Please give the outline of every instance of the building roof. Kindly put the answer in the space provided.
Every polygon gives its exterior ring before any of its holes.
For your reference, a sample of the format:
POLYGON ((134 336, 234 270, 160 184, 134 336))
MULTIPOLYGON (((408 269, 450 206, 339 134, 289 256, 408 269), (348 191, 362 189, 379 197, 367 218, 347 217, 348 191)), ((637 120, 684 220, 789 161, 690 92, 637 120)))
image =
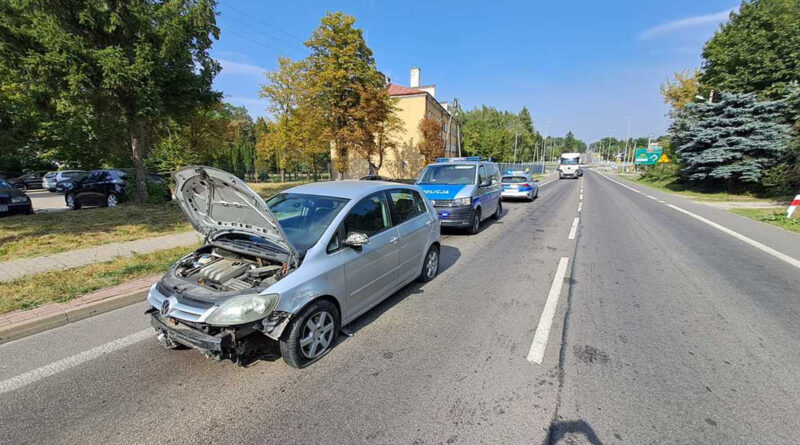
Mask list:
POLYGON ((389 84, 388 91, 391 96, 400 96, 420 94, 424 94, 425 92, 417 89, 406 87, 392 83, 389 84))

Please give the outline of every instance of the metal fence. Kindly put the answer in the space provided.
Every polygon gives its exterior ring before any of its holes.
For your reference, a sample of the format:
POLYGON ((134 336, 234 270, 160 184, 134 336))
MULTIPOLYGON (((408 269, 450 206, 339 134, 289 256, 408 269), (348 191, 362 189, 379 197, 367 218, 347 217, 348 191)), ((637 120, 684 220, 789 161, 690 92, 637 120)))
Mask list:
POLYGON ((544 169, 542 163, 498 163, 500 170, 501 174, 504 174, 509 171, 526 171, 532 174, 541 174, 546 173, 547 169, 545 165, 544 169))

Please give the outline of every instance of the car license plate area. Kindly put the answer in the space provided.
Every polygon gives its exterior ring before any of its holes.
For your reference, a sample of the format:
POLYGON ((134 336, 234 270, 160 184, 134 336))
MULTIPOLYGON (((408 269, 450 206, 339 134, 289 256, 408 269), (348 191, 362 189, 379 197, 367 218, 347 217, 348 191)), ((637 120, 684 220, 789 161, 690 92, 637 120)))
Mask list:
POLYGON ((0 212, 7 212, 9 210, 7 205, 0 205, 0 212))

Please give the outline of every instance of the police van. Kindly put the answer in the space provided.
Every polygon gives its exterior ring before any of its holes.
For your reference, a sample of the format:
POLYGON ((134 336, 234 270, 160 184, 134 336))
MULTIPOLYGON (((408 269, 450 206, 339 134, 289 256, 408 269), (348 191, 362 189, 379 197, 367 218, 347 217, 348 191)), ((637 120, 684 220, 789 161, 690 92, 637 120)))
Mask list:
POLYGON ((502 212, 500 170, 494 162, 483 160, 479 157, 465 157, 461 158, 438 158, 435 163, 427 165, 415 182, 425 193, 437 212, 442 226, 465 228, 472 234, 477 233, 483 220, 490 217, 498 219, 502 212))

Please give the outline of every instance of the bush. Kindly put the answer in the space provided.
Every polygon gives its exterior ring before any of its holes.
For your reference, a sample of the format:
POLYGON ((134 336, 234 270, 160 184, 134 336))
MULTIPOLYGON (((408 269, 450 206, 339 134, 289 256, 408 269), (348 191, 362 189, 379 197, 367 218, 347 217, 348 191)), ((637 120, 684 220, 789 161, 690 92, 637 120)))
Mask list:
POLYGON ((671 179, 676 180, 680 178, 679 173, 680 169, 678 165, 674 163, 664 163, 666 164, 661 164, 647 168, 642 174, 640 178, 641 180, 649 182, 663 182, 671 179))
MULTIPOLYGON (((160 204, 166 202, 171 195, 171 191, 167 182, 162 183, 158 183, 151 181, 147 181, 148 197, 147 203, 154 204, 160 204)), ((126 195, 126 200, 135 203, 138 191, 138 184, 134 177, 130 177, 127 182, 125 191, 126 195)))

